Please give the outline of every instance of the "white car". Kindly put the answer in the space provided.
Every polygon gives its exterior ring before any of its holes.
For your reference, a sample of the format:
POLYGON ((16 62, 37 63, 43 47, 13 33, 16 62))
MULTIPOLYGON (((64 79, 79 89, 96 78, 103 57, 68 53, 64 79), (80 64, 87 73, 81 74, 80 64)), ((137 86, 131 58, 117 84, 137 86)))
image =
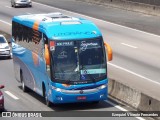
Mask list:
POLYGON ((23 6, 27 6, 32 7, 32 3, 31 0, 11 0, 11 6, 14 7, 23 6))
POLYGON ((3 35, 0 35, 0 57, 5 57, 12 58, 11 48, 10 47, 6 39, 3 35))

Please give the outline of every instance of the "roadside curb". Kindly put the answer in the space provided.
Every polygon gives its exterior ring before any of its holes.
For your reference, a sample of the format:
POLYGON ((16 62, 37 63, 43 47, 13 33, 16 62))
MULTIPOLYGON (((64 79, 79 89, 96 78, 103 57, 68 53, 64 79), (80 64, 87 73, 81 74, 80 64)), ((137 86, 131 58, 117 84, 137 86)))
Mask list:
MULTIPOLYGON (((126 85, 122 83, 118 82, 115 80, 110 79, 109 81, 108 88, 109 95, 114 98, 140 111, 160 111, 160 101, 155 99, 154 98, 143 93, 126 85)), ((160 117, 155 118, 159 120, 160 120, 160 117)))
POLYGON ((77 1, 86 2, 94 4, 102 5, 115 8, 118 8, 130 11, 138 12, 150 15, 160 16, 160 6, 146 4, 135 2, 128 1, 124 0, 75 0, 77 1))

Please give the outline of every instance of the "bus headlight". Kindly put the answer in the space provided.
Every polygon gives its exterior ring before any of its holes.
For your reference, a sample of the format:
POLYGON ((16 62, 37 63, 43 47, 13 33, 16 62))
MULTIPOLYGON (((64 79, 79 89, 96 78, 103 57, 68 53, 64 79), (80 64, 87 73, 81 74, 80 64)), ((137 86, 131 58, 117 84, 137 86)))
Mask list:
POLYGON ((54 89, 59 92, 61 92, 63 90, 59 88, 54 89))
POLYGON ((62 89, 54 87, 53 85, 52 88, 52 89, 58 92, 62 92, 62 89))
POLYGON ((108 85, 109 84, 105 84, 100 86, 99 85, 98 89, 103 89, 107 87, 108 85))

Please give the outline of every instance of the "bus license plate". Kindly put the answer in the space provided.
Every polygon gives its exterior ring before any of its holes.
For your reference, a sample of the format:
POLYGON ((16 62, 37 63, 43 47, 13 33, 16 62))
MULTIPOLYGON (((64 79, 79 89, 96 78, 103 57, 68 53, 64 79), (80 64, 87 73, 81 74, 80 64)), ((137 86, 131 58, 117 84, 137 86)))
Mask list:
POLYGON ((77 100, 86 100, 86 96, 79 96, 78 95, 77 100))

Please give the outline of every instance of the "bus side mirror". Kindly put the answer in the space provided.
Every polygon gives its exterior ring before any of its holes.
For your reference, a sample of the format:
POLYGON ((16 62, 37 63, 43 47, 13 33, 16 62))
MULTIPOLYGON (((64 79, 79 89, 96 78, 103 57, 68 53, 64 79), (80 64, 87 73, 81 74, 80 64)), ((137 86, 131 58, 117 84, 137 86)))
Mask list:
POLYGON ((50 65, 50 60, 49 49, 47 44, 45 44, 45 52, 44 56, 45 56, 46 65, 50 65))
POLYGON ((108 45, 105 41, 104 44, 108 54, 108 61, 111 61, 112 59, 112 49, 109 44, 108 45))

